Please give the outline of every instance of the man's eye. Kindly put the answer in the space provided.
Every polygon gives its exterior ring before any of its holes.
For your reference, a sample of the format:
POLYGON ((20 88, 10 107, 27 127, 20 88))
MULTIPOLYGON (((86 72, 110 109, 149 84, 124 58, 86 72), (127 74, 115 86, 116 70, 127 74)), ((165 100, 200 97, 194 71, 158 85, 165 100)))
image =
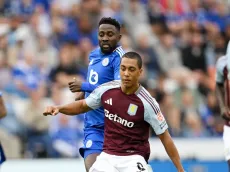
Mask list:
POLYGON ((131 68, 130 70, 131 72, 135 71, 135 69, 131 68))
POLYGON ((112 37, 114 35, 111 33, 107 35, 110 37, 112 37))

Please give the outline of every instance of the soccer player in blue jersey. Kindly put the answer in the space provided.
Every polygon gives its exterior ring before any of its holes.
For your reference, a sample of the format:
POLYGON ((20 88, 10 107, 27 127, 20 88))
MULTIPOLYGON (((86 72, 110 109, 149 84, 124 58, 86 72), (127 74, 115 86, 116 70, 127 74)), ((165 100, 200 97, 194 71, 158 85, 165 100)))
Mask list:
MULTIPOLYGON (((99 85, 114 80, 120 80, 119 70, 121 58, 124 53, 123 49, 118 44, 121 38, 120 28, 120 24, 115 19, 108 17, 110 18, 102 18, 99 23, 98 32, 99 47, 92 51, 89 56, 89 62, 87 78, 87 82, 74 81, 69 83, 69 87, 72 92, 84 92, 86 97, 99 85)), ((104 111, 102 107, 101 108, 87 112, 85 115, 84 138, 84 146, 80 150, 80 154, 84 157, 86 170, 89 171, 90 168, 95 161, 97 156, 102 152, 103 143, 104 139, 104 111)))
MULTIPOLYGON (((2 98, 2 94, 0 91, 0 119, 6 116, 6 106, 5 108, 4 102, 2 98)), ((5 160, 5 157, 2 146, 1 145, 0 143, 0 167, 1 165, 5 160)))

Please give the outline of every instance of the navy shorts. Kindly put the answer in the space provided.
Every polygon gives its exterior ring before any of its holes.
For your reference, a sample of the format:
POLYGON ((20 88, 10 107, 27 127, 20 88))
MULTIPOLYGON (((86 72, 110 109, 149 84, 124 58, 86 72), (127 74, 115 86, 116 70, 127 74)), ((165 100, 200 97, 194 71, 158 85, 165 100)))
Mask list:
POLYGON ((88 129, 84 131, 84 140, 83 142, 84 146, 79 149, 79 151, 82 157, 85 159, 88 155, 96 153, 101 153, 103 148, 104 136, 104 130, 102 129, 91 128, 91 129, 88 130, 88 129))

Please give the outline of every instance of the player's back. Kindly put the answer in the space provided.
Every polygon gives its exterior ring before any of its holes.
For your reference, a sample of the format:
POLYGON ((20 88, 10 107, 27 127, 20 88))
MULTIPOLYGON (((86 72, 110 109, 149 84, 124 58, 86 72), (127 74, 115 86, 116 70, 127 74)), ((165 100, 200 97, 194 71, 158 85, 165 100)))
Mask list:
MULTIPOLYGON (((108 54, 103 54, 100 49, 101 48, 98 48, 92 51, 89 56, 89 64, 88 69, 87 80, 90 84, 95 85, 100 85, 102 84, 119 78, 119 68, 121 60, 121 58, 124 53, 124 52, 121 46, 118 46, 112 53, 108 54)), ((85 128, 89 128, 94 127, 99 128, 99 129, 104 127, 104 111, 102 107, 95 110, 90 111, 85 114, 85 128)), ((87 98, 90 93, 86 93, 87 98)))
POLYGON ((101 98, 101 102, 103 105, 105 112, 105 129, 104 146, 103 151, 109 154, 122 156, 131 155, 140 155, 144 157, 147 161, 150 153, 150 149, 148 140, 149 136, 149 129, 150 125, 153 127, 156 134, 160 134, 164 132, 167 128, 167 124, 160 110, 158 105, 155 100, 151 96, 141 85, 135 94, 129 95, 124 94, 121 89, 119 84, 117 84, 118 80, 117 82, 110 82, 112 88, 104 92, 101 98))

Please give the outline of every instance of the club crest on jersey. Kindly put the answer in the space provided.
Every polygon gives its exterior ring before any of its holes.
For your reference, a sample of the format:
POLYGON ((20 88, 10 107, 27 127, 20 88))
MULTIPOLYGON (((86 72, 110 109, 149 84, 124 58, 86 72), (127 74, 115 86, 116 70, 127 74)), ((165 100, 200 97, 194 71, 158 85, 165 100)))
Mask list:
POLYGON ((137 115, 136 114, 138 107, 137 105, 131 104, 130 103, 127 113, 131 116, 137 115))
POLYGON ((158 112, 157 115, 157 119, 162 122, 162 121, 166 120, 165 119, 162 113, 160 112, 158 112))
POLYGON ((107 58, 103 59, 102 64, 103 66, 107 66, 109 64, 109 60, 110 59, 107 58))

